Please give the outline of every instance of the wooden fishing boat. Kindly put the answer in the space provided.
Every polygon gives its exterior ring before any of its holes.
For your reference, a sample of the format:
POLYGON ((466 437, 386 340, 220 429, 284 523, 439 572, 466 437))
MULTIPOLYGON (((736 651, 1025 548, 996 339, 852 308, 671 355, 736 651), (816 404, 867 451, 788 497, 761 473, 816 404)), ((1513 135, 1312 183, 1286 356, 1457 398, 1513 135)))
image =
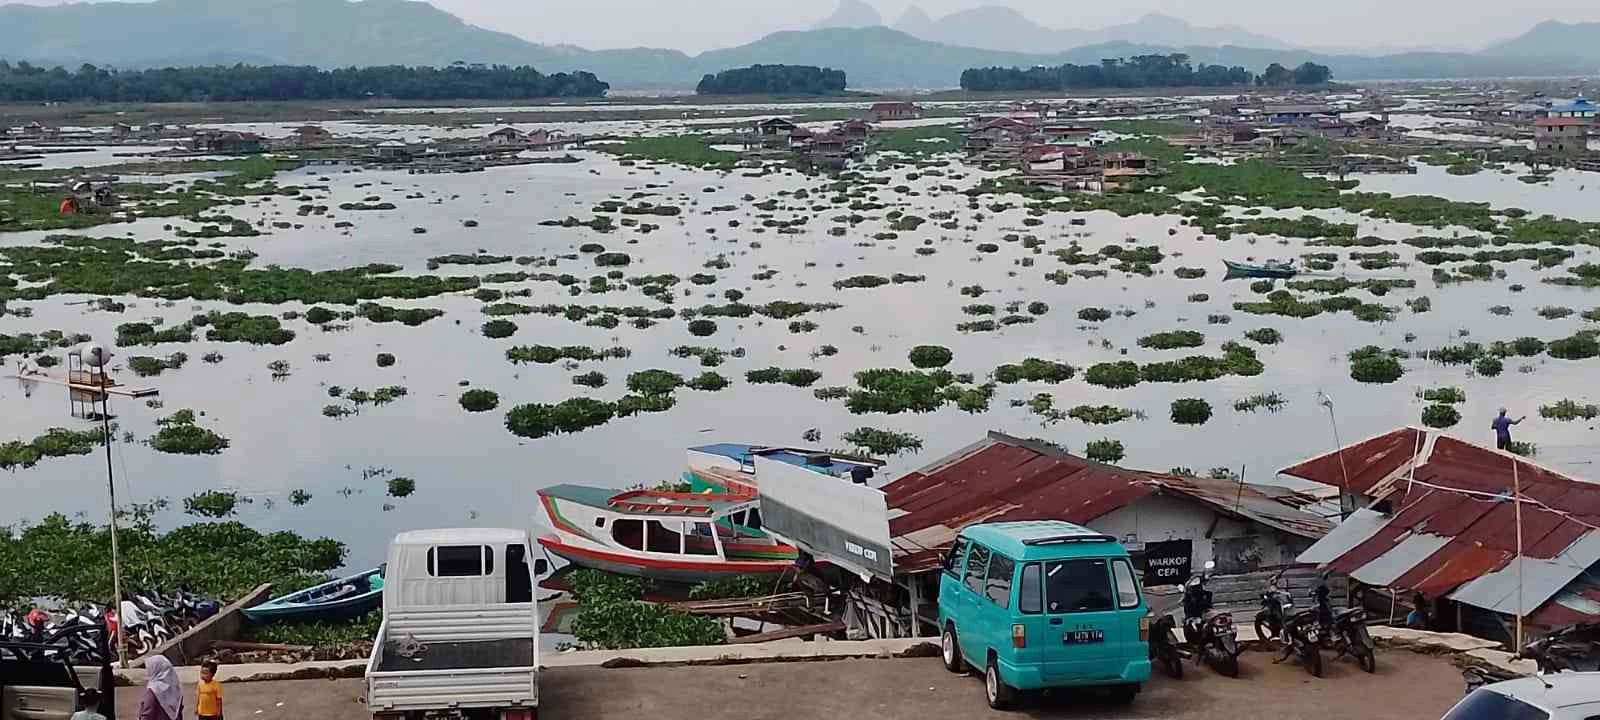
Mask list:
POLYGON ((275 598, 241 611, 248 619, 255 622, 269 622, 279 620, 316 620, 321 621, 347 619, 359 616, 378 608, 382 601, 382 583, 383 567, 376 568, 275 598))
POLYGON ((775 575, 791 569, 799 551, 746 524, 759 501, 752 495, 641 490, 620 491, 597 487, 563 484, 537 491, 551 531, 540 535, 538 541, 546 550, 578 566, 665 581, 691 583, 734 575, 775 575))
POLYGON ((737 443, 716 443, 688 448, 684 480, 694 492, 710 491, 722 493, 757 495, 755 459, 759 457, 860 484, 866 484, 885 463, 874 459, 858 457, 845 457, 827 451, 777 446, 765 446, 737 443))
POLYGON ((1291 263, 1268 261, 1261 264, 1252 264, 1223 260, 1227 270, 1227 276, 1234 277, 1272 278, 1273 279, 1294 277, 1299 272, 1291 263))

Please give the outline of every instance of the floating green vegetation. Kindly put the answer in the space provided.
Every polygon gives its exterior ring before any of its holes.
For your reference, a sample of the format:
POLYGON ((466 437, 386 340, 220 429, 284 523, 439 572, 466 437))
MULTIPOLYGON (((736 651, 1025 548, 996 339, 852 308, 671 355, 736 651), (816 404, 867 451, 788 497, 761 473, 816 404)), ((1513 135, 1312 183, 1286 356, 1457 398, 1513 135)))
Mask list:
POLYGON ((229 440, 208 429, 200 427, 197 423, 194 411, 187 409, 182 409, 165 418, 156 421, 160 428, 149 442, 150 446, 160 452, 193 455, 205 454, 210 455, 219 454, 231 444, 229 440))
MULTIPOLYGON (((1085 254, 1077 243, 1051 252, 1060 262, 1071 265, 1096 265, 1108 260, 1113 261, 1112 270, 1149 276, 1154 274, 1153 266, 1161 262, 1165 257, 1158 246, 1146 246, 1128 247, 1120 245, 1105 245, 1097 253, 1085 254)), ((1092 271, 1102 275, 1105 271, 1092 271)), ((1087 271, 1079 270, 1080 274, 1087 271)))
POLYGON ((577 385, 595 388, 604 387, 607 383, 607 378, 602 372, 595 371, 579 374, 572 376, 572 382, 577 385))
POLYGON ((693 357, 699 359, 701 365, 705 367, 716 367, 722 365, 729 353, 717 348, 701 346, 678 346, 671 350, 670 354, 676 357, 684 358, 693 357))
POLYGON ((1098 363, 1087 368, 1084 373, 1084 380, 1093 385, 1116 389, 1131 387, 1138 384, 1141 380, 1140 366, 1136 363, 1131 361, 1119 361, 1098 363))
POLYGON ((258 315, 254 316, 240 312, 232 312, 226 313, 212 312, 206 315, 197 315, 192 322, 197 326, 207 326, 206 340, 226 342, 246 342, 259 345, 265 344, 280 345, 292 340, 295 336, 294 332, 281 327, 278 318, 267 315, 258 315))
POLYGON ((702 137, 695 135, 673 135, 669 136, 638 137, 630 138, 623 142, 595 146, 606 152, 631 160, 647 160, 672 163, 707 169, 733 169, 741 156, 737 153, 712 149, 702 137))
POLYGON ((962 307, 963 313, 970 315, 992 315, 996 313, 996 306, 988 304, 969 304, 962 307))
POLYGON ((1493 377, 1497 376, 1503 372, 1503 362, 1499 358, 1493 357, 1484 357, 1477 360, 1473 365, 1474 372, 1479 375, 1486 377, 1493 377))
POLYGON ((908 452, 916 452, 921 450, 923 446, 921 439, 914 434, 887 430, 871 427, 859 427, 841 436, 845 442, 871 455, 886 455, 893 456, 908 452))
POLYGON ((1233 309, 1253 314, 1268 314, 1299 318, 1311 317, 1324 312, 1350 311, 1360 320, 1371 322, 1392 320, 1397 308, 1376 304, 1363 303, 1351 297, 1339 295, 1314 301, 1303 301, 1287 290, 1280 289, 1268 294, 1265 302, 1234 302, 1233 309))
POLYGON ((892 414, 902 412, 933 412, 949 402, 955 402, 960 409, 969 412, 980 412, 987 409, 993 394, 993 385, 966 387, 959 383, 970 382, 970 376, 959 377, 946 370, 925 371, 893 369, 869 369, 854 373, 858 388, 847 390, 847 409, 854 414, 880 412, 892 414))
POLYGON ((388 297, 418 298, 477 289, 476 277, 396 276, 400 266, 373 264, 347 269, 316 272, 275 267, 248 269, 249 259, 230 258, 207 263, 189 261, 196 252, 183 244, 195 241, 139 241, 123 238, 91 238, 75 236, 49 236, 38 246, 11 246, 0 248, 0 254, 9 264, 5 272, 34 285, 14 292, 0 288, 0 298, 9 295, 24 299, 38 299, 64 293, 106 296, 129 295, 167 299, 224 300, 234 303, 282 303, 286 302, 354 304, 362 300, 388 297))
POLYGON ((193 328, 186 324, 158 330, 148 322, 132 322, 118 325, 116 329, 116 345, 122 347, 140 345, 153 345, 162 343, 189 342, 193 340, 193 328))
POLYGON ((1191 398, 1180 398, 1172 402, 1170 410, 1171 419, 1175 424, 1200 425, 1208 421, 1212 415, 1212 407, 1205 399, 1191 398))
POLYGON ((788 325, 788 330, 792 333, 800 334, 814 331, 819 327, 817 323, 809 320, 797 320, 791 321, 788 325))
POLYGON ((1343 277, 1288 281, 1284 285, 1291 290, 1317 292, 1327 294, 1342 294, 1351 289, 1363 289, 1375 295, 1383 296, 1393 289, 1406 289, 1415 287, 1415 281, 1407 279, 1368 279, 1357 282, 1343 277))
POLYGON ((1085 443, 1085 455, 1092 460, 1104 463, 1115 463, 1124 458, 1125 452, 1123 444, 1117 440, 1106 438, 1085 443))
POLYGON ((208 490, 183 498, 184 513, 203 517, 214 518, 228 517, 235 514, 237 505, 241 503, 249 504, 252 500, 247 497, 241 497, 236 491, 208 490))
POLYGON ((1205 341, 1203 333, 1189 330, 1179 330, 1152 334, 1139 338, 1137 343, 1140 347, 1159 350, 1198 347, 1203 345, 1205 341))
POLYGON ((818 399, 823 401, 842 399, 848 396, 849 389, 842 386, 829 386, 813 389, 813 395, 818 399))
POLYGON ((912 348, 908 354, 908 359, 913 366, 922 369, 939 368, 948 365, 953 359, 953 354, 948 347, 933 345, 920 345, 912 348))
POLYGON ((1221 358, 1206 356, 1189 356, 1177 361, 1150 362, 1139 369, 1141 380, 1149 382, 1173 382, 1206 381, 1229 375, 1252 376, 1261 374, 1264 369, 1253 349, 1230 341, 1222 346, 1223 354, 1221 358))
POLYGON ((535 345, 533 346, 514 346, 506 351, 506 359, 515 364, 527 362, 549 364, 561 360, 584 361, 628 358, 632 352, 624 347, 618 346, 602 349, 597 349, 585 346, 556 346, 535 345))
POLYGON ((1570 399, 1563 399, 1549 405, 1543 405, 1539 407, 1539 415, 1544 418, 1563 421, 1584 420, 1592 420, 1600 416, 1600 406, 1592 404, 1581 404, 1570 399))
POLYGON ((1351 377, 1359 382, 1370 383, 1391 383, 1403 376, 1404 370, 1394 352, 1386 352, 1375 346, 1367 346, 1349 353, 1351 377))
POLYGON ((1077 369, 1066 363, 1030 357, 1017 364, 1004 364, 997 366, 993 373, 995 381, 1004 384, 1011 384, 1019 382, 1041 382, 1054 384, 1069 380, 1075 375, 1077 369))
POLYGON ((1421 420, 1425 426, 1442 429, 1452 427, 1460 421, 1461 417, 1459 411, 1451 405, 1439 403, 1426 406, 1422 411, 1421 420))
POLYGON ((1540 317, 1547 319, 1561 319, 1572 315, 1575 311, 1571 308, 1560 306, 1545 306, 1538 309, 1536 312, 1540 317))
POLYGON ((931 125, 927 126, 896 128, 884 128, 873 133, 870 140, 870 146, 873 151, 884 152, 896 152, 914 156, 921 156, 956 151, 963 138, 959 128, 955 125, 931 125))
POLYGON ((126 363, 127 367, 140 377, 147 377, 159 375, 166 370, 175 370, 181 368, 188 360, 187 354, 182 352, 175 352, 163 358, 159 358, 147 356, 135 356, 129 357, 126 363))
POLYGON ((1195 279, 1204 277, 1207 272, 1204 268, 1192 267, 1178 267, 1172 273, 1177 277, 1183 279, 1195 279))
POLYGON ((416 487, 414 479, 404 477, 391 477, 386 482, 386 487, 387 493, 390 497, 401 498, 407 497, 414 493, 416 487))
POLYGON ((468 412, 484 412, 496 409, 499 404, 499 397, 496 392, 484 389, 471 389, 462 393, 459 399, 459 405, 468 412))
POLYGON ((376 635, 383 619, 381 608, 353 620, 329 621, 305 621, 281 620, 268 624, 247 624, 242 628, 240 639, 251 642, 310 646, 317 650, 331 650, 352 643, 371 640, 376 635))
POLYGON ((1245 333, 1245 338, 1263 345, 1273 345, 1282 341, 1282 334, 1277 330, 1270 327, 1264 327, 1251 330, 1245 333))
POLYGON ((1423 313, 1431 310, 1431 299, 1427 296, 1418 296, 1418 297, 1407 299, 1404 304, 1414 313, 1423 313))
POLYGON ((644 602, 645 592, 650 589, 649 581, 590 569, 581 569, 566 576, 579 609, 572 625, 572 632, 579 646, 586 649, 616 650, 643 647, 661 647, 718 645, 726 642, 726 633, 720 621, 708 616, 694 615, 671 609, 670 605, 644 602))
POLYGON ((697 337, 706 337, 715 333, 718 327, 714 321, 706 319, 696 319, 689 322, 687 328, 690 334, 697 337))
POLYGON ((77 431, 60 428, 52 428, 28 442, 13 440, 0 445, 0 469, 12 471, 18 468, 31 468, 43 457, 64 457, 68 455, 87 455, 104 442, 104 436, 99 429, 88 431, 77 431))
POLYGON ((783 369, 775 367, 770 367, 763 369, 747 371, 745 380, 752 384, 771 384, 782 383, 797 387, 808 387, 815 383, 823 375, 818 371, 809 368, 791 369, 783 369))
POLYGON ((1138 416, 1137 411, 1110 405, 1100 405, 1096 406, 1084 405, 1079 405, 1072 408, 1065 415, 1091 425, 1112 424, 1138 416))
POLYGON ((493 339, 501 339, 509 337, 517 331, 518 327, 515 323, 509 320, 501 319, 495 319, 484 323, 481 328, 481 332, 485 337, 493 339))
POLYGON ((706 371, 686 382, 685 386, 691 389, 701 391, 719 391, 729 386, 731 380, 713 371, 706 371))
POLYGON ((1095 307, 1088 307, 1080 310, 1077 315, 1080 320, 1091 322, 1099 322, 1107 320, 1112 316, 1111 312, 1103 308, 1095 307))
POLYGON ((509 410, 505 422, 507 429, 518 436, 538 439, 552 434, 573 433, 606 423, 615 416, 616 410, 613 404, 585 397, 568 399, 552 405, 539 403, 519 405, 509 410))
POLYGON ((1600 343, 1595 340, 1600 331, 1588 330, 1578 332, 1571 336, 1551 341, 1547 344, 1547 351, 1550 356, 1561 359, 1584 359, 1600 355, 1600 343))
POLYGON ((631 391, 646 396, 665 395, 671 393, 684 384, 684 380, 681 375, 660 369, 650 369, 631 373, 626 379, 626 387, 631 391))
POLYGON ((1454 387, 1441 387, 1419 390, 1416 396, 1423 400, 1431 403, 1454 404, 1466 402, 1466 394, 1464 390, 1454 387))
MULTIPOLYGON (((432 319, 442 316, 444 311, 431 308, 396 308, 368 302, 359 304, 356 315, 375 323, 383 323, 398 322, 413 327, 418 326, 432 319)), ((306 318, 313 322, 310 311, 308 311, 306 318)))
POLYGON ((1234 410, 1240 412, 1254 412, 1260 409, 1265 409, 1270 412, 1277 412, 1287 405, 1287 400, 1280 394, 1276 392, 1255 394, 1235 401, 1233 405, 1234 410))
POLYGON ((289 498, 292 505, 297 506, 305 506, 313 497, 311 493, 303 489, 295 489, 289 494, 289 498))

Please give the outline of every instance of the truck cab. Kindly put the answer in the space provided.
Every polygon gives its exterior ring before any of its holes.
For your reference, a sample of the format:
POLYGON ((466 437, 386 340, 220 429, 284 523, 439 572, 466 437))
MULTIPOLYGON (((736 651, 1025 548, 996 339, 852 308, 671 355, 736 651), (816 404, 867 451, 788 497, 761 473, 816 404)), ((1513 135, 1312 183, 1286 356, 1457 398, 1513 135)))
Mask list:
POLYGON ((535 577, 544 571, 545 560, 531 561, 529 536, 525 530, 472 528, 409 531, 396 536, 389 549, 383 599, 383 619, 366 672, 368 706, 376 720, 406 720, 439 716, 498 720, 532 720, 536 717, 539 626, 533 591, 535 577))

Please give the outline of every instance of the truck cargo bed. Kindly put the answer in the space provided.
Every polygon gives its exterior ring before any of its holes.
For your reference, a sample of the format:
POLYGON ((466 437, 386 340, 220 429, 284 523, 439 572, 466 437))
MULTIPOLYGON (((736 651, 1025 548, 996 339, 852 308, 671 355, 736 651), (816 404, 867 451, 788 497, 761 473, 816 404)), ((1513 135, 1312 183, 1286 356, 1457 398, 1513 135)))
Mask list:
POLYGON ((450 670, 531 667, 536 663, 535 642, 532 638, 511 638, 507 639, 425 643, 424 649, 414 657, 404 657, 394 652, 397 644, 385 642, 377 672, 400 672, 422 670, 450 670))

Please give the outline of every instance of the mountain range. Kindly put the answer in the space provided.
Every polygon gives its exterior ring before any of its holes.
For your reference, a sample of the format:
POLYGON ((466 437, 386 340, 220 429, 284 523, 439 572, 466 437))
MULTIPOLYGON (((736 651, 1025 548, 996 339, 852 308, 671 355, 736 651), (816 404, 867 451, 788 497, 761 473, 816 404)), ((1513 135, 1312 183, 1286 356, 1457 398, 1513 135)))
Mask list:
POLYGON ((311 65, 323 67, 393 64, 442 66, 454 62, 532 65, 546 72, 589 70, 618 89, 688 89, 707 73, 759 63, 809 64, 846 70, 852 89, 948 88, 955 85, 962 70, 972 67, 1082 64, 1139 54, 1185 52, 1196 62, 1241 65, 1255 72, 1274 62, 1293 66, 1309 60, 1332 67, 1336 80, 1591 75, 1600 65, 1600 24, 1541 23, 1525 34, 1476 53, 1413 52, 1376 56, 1319 53, 1296 49, 1236 27, 1197 28, 1174 18, 1157 15, 1095 31, 1046 29, 1005 8, 980 8, 935 19, 912 7, 889 29, 875 9, 859 0, 847 0, 816 29, 776 32, 749 44, 691 55, 676 50, 643 48, 593 50, 567 45, 538 45, 512 35, 473 26, 425 2, 406 0, 157 0, 148 2, 81 3, 53 6, 0 5, 0 59, 73 67, 83 63, 128 68, 241 63, 311 65), (1027 38, 996 42, 996 38, 1027 31, 1027 38))

